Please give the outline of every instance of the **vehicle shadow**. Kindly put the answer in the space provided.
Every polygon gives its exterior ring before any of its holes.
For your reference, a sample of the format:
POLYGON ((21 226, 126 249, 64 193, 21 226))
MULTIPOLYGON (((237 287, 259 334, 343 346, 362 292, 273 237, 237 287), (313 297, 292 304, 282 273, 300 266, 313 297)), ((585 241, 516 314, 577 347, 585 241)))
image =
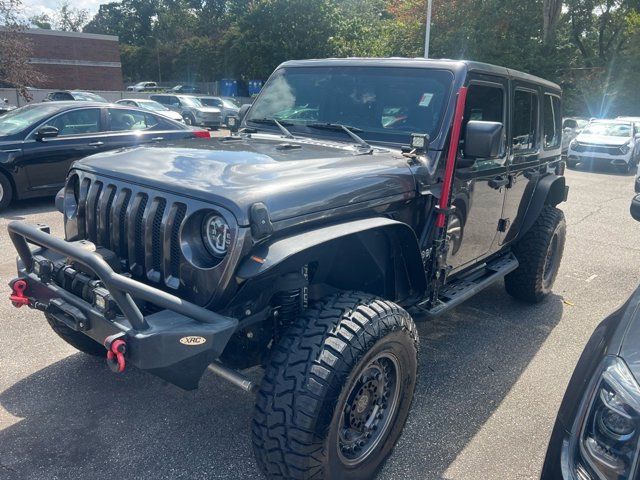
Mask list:
MULTIPOLYGON (((16 421, 0 431, 0 478, 7 473, 21 479, 61 478, 218 479, 259 479, 250 445, 250 420, 253 398, 209 373, 204 375, 199 391, 185 392, 150 375, 131 369, 122 375, 114 375, 101 360, 81 354, 74 354, 25 378, 0 394, 0 404, 16 421)), ((418 324, 421 340, 419 381, 409 421, 398 446, 379 478, 399 477, 400 472, 407 478, 441 478, 442 474, 498 406, 562 316, 562 300, 554 295, 540 305, 532 306, 514 302, 498 284, 489 288, 451 313, 429 322, 418 324)), ((261 372, 256 368, 250 375, 259 379, 261 372)))
POLYGON ((24 220, 25 216, 27 215, 50 212, 55 210, 55 196, 46 196, 32 199, 13 201, 5 211, 0 212, 0 217, 9 220, 24 220))

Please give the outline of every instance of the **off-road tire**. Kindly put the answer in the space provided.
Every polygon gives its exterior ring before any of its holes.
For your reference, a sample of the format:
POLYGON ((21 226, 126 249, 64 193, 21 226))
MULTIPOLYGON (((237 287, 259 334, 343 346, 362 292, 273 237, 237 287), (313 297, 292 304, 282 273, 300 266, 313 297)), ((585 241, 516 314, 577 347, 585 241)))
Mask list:
POLYGON ((546 204, 535 223, 513 247, 513 252, 519 262, 519 267, 505 277, 505 286, 508 293, 514 297, 527 302, 536 303, 541 301, 550 293, 558 271, 565 243, 566 231, 566 224, 563 212, 559 209, 546 204), (548 255, 555 255, 551 260, 548 255))
POLYGON ((45 314, 47 321, 54 332, 67 343, 82 352, 93 356, 102 357, 106 357, 106 351, 105 347, 82 333, 73 330, 49 315, 45 314))
POLYGON ((13 188, 11 183, 7 177, 2 173, 0 173, 0 211, 5 209, 11 202, 13 197, 13 188))
MULTIPOLYGON (((417 374, 418 335, 411 316, 396 304, 362 293, 346 292, 330 296, 310 307, 288 330, 274 348, 257 397, 252 424, 252 441, 258 465, 268 479, 372 479, 391 452, 403 428, 411 405, 417 374), (346 405, 354 406, 354 389, 369 371, 367 366, 386 355, 399 361, 392 403, 386 390, 382 397, 389 400, 377 412, 389 410, 375 446, 356 466, 344 461, 344 444, 340 444, 346 405)), ((380 401, 378 395, 371 395, 364 403, 380 401)), ((374 378, 391 378, 385 374, 374 378)))
POLYGON ((191 126, 196 126, 196 121, 194 116, 190 114, 188 114, 183 117, 186 125, 191 126))

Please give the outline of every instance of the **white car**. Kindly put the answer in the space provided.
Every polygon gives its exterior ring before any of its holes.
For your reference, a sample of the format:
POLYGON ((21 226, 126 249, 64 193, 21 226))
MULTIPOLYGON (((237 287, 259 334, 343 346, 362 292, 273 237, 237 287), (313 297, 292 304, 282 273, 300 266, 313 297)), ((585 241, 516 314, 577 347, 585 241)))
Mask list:
POLYGON ((154 91, 158 91, 162 90, 156 82, 151 82, 145 81, 147 82, 140 82, 134 85, 128 86, 127 89, 128 91, 145 92, 154 91))
POLYGON ((118 104, 133 106, 154 112, 178 122, 185 123, 181 114, 170 109, 156 101, 147 99, 123 99, 116 102, 118 104))
POLYGON ((592 120, 569 145, 567 157, 567 165, 574 168, 578 163, 601 164, 611 164, 621 171, 628 172, 634 171, 638 164, 638 160, 640 144, 640 135, 637 128, 633 122, 624 120, 592 120))

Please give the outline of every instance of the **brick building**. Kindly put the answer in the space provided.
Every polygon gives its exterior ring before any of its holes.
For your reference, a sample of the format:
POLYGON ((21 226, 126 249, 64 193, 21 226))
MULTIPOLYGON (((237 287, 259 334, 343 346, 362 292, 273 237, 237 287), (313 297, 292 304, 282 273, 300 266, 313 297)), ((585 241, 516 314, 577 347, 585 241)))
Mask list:
POLYGON ((119 45, 117 36, 56 31, 40 29, 29 29, 23 33, 33 45, 31 61, 46 78, 33 87, 38 88, 69 89, 104 90, 123 90, 123 84, 119 45))

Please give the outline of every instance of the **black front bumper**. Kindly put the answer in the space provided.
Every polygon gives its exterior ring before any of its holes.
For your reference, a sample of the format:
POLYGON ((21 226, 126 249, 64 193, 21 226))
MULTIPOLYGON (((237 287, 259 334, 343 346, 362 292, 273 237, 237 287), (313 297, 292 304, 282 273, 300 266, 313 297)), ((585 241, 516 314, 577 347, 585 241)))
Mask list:
POLYGON ((237 319, 223 316, 126 276, 115 272, 102 256, 86 249, 86 243, 68 242, 52 236, 38 228, 19 222, 11 222, 8 227, 10 237, 19 255, 18 276, 27 282, 25 294, 29 299, 29 306, 43 311, 57 320, 103 344, 107 338, 120 335, 127 345, 126 361, 167 381, 186 389, 197 388, 200 377, 208 365, 220 356, 238 325, 237 319), (90 283, 82 289, 100 288, 108 293, 117 313, 107 312, 85 298, 60 286, 48 271, 54 265, 74 263, 91 273, 97 283, 90 283), (38 263, 45 264, 48 268, 33 268, 38 263))

